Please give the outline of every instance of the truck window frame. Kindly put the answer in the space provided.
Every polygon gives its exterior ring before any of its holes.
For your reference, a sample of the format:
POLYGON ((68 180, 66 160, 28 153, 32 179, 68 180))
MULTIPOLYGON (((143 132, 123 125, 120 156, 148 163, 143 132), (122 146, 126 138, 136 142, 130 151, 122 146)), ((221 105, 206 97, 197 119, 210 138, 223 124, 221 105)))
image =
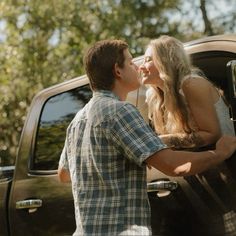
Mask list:
POLYGON ((89 101, 92 96, 92 92, 88 84, 82 86, 71 89, 54 95, 48 98, 44 103, 41 110, 37 128, 36 136, 33 149, 34 149, 32 157, 30 158, 29 169, 30 173, 33 174, 43 175, 48 174, 55 174, 57 170, 60 154, 63 148, 66 134, 66 129, 69 124, 79 110, 83 108, 85 104, 89 101), (47 138, 47 133, 50 134, 50 115, 47 113, 50 112, 50 106, 55 102, 60 105, 59 103, 63 103, 63 95, 65 100, 75 98, 74 105, 78 106, 71 109, 67 105, 66 109, 68 110, 67 115, 68 117, 68 112, 70 112, 70 117, 65 118, 65 120, 61 119, 63 112, 60 106, 54 109, 61 109, 59 110, 54 110, 54 113, 57 112, 57 114, 54 114, 54 120, 59 122, 52 122, 52 130, 58 128, 59 137, 56 143, 50 142, 55 136, 54 132, 51 137, 47 138), (56 153, 52 154, 54 155, 50 160, 48 157, 51 151, 50 148, 50 144, 55 146, 56 153), (83 94, 84 96, 84 102, 80 99, 83 94), (49 139, 45 141, 41 140, 44 137, 49 139), (44 131, 42 129, 43 126, 45 126, 44 131), (60 125, 63 127, 55 127, 60 125), (49 127, 47 127, 47 121, 49 127), (63 125, 63 121, 65 124, 63 125), (44 150, 42 151, 42 147, 44 150), (44 132, 44 134, 41 133, 44 132))

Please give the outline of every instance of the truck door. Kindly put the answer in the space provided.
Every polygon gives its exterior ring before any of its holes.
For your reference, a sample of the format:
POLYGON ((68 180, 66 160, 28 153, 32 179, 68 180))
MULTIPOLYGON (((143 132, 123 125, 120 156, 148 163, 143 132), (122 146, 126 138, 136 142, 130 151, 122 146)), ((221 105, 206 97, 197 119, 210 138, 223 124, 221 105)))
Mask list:
MULTIPOLYGON (((66 128, 77 112, 89 101, 92 96, 92 92, 85 77, 73 82, 65 83, 43 91, 33 100, 29 113, 22 135, 18 153, 10 198, 10 203, 9 216, 11 235, 30 236, 35 235, 39 236, 66 235, 72 235, 75 230, 74 207, 70 183, 64 184, 59 182, 57 176, 58 163, 62 149, 63 149, 66 132, 66 128)), ((128 95, 128 100, 135 105, 137 97, 137 90, 128 95)))
POLYGON ((227 63, 227 75, 228 93, 228 99, 230 103, 230 107, 232 119, 234 123, 235 131, 236 134, 236 60, 232 60, 227 63))
POLYGON ((81 109, 89 100, 93 95, 86 81, 86 85, 68 90, 67 86, 47 90, 34 99, 22 134, 19 151, 16 163, 16 169, 10 196, 10 213, 9 215, 11 235, 35 235, 39 236, 64 235, 72 235, 75 229, 74 211, 72 194, 70 184, 63 184, 58 181, 57 176, 57 170, 59 157, 64 144, 65 135, 67 126, 77 111, 81 109))

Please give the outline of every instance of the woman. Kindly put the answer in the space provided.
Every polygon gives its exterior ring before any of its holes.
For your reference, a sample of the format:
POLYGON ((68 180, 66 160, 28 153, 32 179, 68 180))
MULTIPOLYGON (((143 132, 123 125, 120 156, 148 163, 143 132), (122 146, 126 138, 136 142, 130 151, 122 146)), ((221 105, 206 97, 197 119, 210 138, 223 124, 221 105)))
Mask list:
MULTIPOLYGON (((196 149, 214 144, 219 138, 223 134, 235 135, 233 123, 230 118, 228 107, 221 92, 204 76, 203 72, 198 69, 193 67, 188 56, 185 51, 182 43, 173 37, 163 36, 150 42, 145 53, 144 61, 140 68, 142 75, 142 83, 148 85, 147 96, 147 100, 149 111, 149 118, 152 124, 159 136, 166 144, 172 148, 179 149, 184 148, 189 149, 196 149)), ((222 214, 219 222, 223 220, 224 224, 214 224, 215 218, 211 219, 213 223, 210 229, 214 229, 212 234, 208 231, 206 235, 219 235, 214 233, 224 232, 220 235, 235 235, 236 228, 235 221, 236 216, 231 199, 235 197, 225 186, 225 181, 235 182, 226 168, 223 163, 220 167, 203 174, 206 180, 208 185, 217 195, 219 199, 216 202, 216 209, 222 208, 222 214), (235 227, 233 232, 225 226, 228 222, 235 227), (222 189, 224 193, 222 197, 222 189)), ((181 226, 182 222, 173 223, 174 221, 169 223, 175 230, 181 226)), ((154 230, 166 232, 169 228, 168 225, 162 229, 156 228, 154 221, 153 226, 154 230)), ((191 218, 185 217, 186 222, 191 218)), ((183 232, 178 234, 172 235, 183 235, 183 232)), ((211 225, 209 218, 208 225, 211 225)), ((188 182, 188 177, 184 179, 188 182)), ((199 182, 196 177, 195 182, 199 182)), ((168 221, 168 216, 165 221, 168 221)))
POLYGON ((142 74, 142 83, 151 85, 147 92, 147 101, 149 109, 149 117, 156 131, 165 143, 174 148, 197 148, 214 144, 222 134, 228 134, 235 135, 232 121, 230 119, 228 107, 221 93, 204 75, 199 69, 193 67, 188 56, 185 51, 182 43, 173 37, 167 36, 161 36, 160 38, 151 41, 146 50, 143 64, 139 67, 142 74))

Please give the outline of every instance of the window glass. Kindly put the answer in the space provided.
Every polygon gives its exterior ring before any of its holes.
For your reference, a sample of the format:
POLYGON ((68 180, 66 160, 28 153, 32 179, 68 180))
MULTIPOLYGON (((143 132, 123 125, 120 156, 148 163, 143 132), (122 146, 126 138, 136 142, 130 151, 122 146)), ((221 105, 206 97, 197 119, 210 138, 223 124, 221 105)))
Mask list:
POLYGON ((84 107, 85 104, 89 101, 92 96, 92 92, 88 85, 81 87, 62 93, 50 98, 45 104, 41 115, 37 135, 35 154, 33 162, 30 167, 34 170, 56 170, 58 166, 58 163, 62 149, 64 145, 65 138, 66 132, 67 127, 77 112, 84 107))

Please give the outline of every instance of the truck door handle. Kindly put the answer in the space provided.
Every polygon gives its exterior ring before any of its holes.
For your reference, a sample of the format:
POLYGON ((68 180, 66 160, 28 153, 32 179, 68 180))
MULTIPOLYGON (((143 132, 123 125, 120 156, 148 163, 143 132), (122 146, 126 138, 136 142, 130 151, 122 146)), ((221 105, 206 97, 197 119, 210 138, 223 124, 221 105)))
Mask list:
POLYGON ((152 182, 147 184, 147 190, 148 192, 165 191, 170 191, 170 192, 174 190, 178 187, 178 183, 174 181, 164 180, 157 180, 159 181, 152 182))
POLYGON ((42 200, 40 199, 26 199, 28 200, 17 201, 16 204, 16 209, 33 209, 38 208, 42 206, 42 200))

